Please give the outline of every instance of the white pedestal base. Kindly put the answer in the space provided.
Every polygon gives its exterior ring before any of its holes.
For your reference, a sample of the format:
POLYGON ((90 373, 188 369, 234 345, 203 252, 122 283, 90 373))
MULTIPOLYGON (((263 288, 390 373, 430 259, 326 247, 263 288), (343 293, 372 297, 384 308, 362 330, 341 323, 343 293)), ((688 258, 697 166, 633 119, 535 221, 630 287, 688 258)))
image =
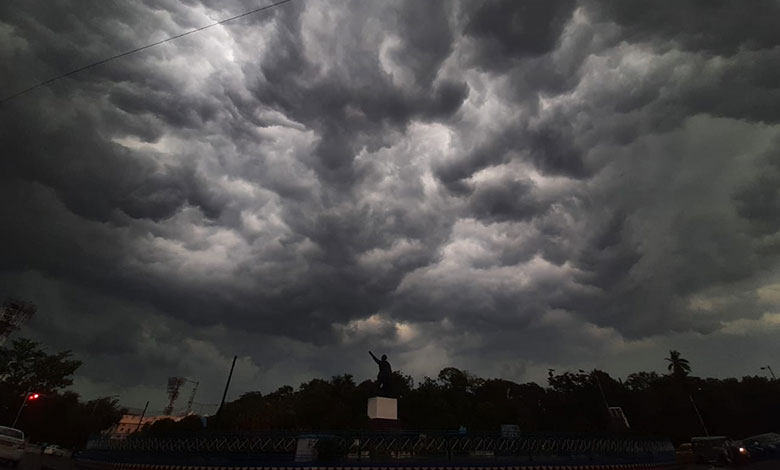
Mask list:
POLYGON ((367 409, 368 417, 371 419, 376 419, 397 420, 397 400, 393 398, 379 397, 373 397, 368 399, 367 409))
POLYGON ((316 437, 302 436, 298 438, 295 458, 295 462, 311 462, 316 460, 318 454, 316 446, 318 441, 316 437))

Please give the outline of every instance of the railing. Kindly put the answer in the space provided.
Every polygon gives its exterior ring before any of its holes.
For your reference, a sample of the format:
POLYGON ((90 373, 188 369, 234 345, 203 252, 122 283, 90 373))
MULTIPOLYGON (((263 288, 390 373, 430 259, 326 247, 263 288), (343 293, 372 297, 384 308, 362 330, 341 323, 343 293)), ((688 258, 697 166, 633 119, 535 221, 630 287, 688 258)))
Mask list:
POLYGON ((652 458, 652 456, 674 456, 674 448, 670 442, 662 439, 615 435, 611 436, 560 434, 521 434, 515 437, 504 437, 493 434, 466 434, 414 432, 382 433, 343 432, 310 434, 284 433, 210 434, 155 437, 132 437, 121 440, 100 438, 89 441, 86 450, 119 453, 170 454, 222 454, 263 456, 294 456, 299 438, 306 437, 328 442, 332 453, 359 458, 366 456, 371 459, 400 457, 421 459, 434 458, 473 458, 525 456, 569 456, 601 455, 652 458))

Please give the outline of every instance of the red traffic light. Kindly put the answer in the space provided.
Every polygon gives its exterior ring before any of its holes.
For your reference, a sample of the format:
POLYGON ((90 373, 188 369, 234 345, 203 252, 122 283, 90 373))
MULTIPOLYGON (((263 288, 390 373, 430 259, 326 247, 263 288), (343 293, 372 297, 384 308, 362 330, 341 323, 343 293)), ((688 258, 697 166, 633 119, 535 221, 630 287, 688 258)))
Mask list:
POLYGON ((33 393, 28 396, 28 400, 34 400, 38 399, 40 395, 37 393, 33 393))

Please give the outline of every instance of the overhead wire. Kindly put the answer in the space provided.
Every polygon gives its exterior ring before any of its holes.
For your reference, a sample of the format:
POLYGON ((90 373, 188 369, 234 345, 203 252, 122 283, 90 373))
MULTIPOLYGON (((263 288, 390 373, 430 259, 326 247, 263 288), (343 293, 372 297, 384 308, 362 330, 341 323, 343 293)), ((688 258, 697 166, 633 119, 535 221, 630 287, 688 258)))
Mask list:
POLYGON ((20 91, 0 99, 1 104, 38 88, 83 71, 103 64, 119 58, 145 50, 182 37, 186 36, 244 17, 288 3, 294 0, 280 0, 280 1, 249 11, 197 28, 167 38, 156 42, 152 43, 103 59, 64 73, 38 83, 20 91))

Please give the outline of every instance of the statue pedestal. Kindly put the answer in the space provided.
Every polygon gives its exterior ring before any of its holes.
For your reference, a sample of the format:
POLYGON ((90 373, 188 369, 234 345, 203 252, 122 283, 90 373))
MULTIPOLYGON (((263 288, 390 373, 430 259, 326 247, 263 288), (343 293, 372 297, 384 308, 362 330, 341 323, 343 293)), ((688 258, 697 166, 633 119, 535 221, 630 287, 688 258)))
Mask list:
POLYGON ((369 418, 373 420, 377 419, 382 420, 397 420, 397 400, 393 398, 379 397, 373 397, 368 399, 367 408, 367 413, 369 418))
POLYGON ((316 446, 318 441, 318 437, 306 435, 307 436, 299 436, 297 442, 295 458, 295 462, 311 462, 316 460, 318 454, 316 446))

